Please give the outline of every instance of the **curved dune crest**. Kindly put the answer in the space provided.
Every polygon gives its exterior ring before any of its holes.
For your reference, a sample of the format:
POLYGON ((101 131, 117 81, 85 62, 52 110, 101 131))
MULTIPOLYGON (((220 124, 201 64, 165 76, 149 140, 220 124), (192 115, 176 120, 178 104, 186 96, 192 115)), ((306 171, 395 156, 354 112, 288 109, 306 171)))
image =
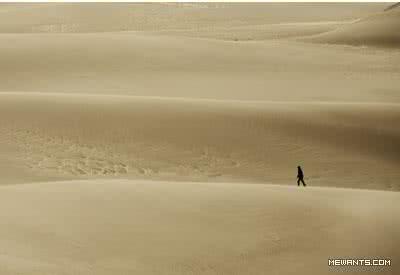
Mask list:
POLYGON ((385 11, 387 11, 395 8, 399 8, 400 6, 400 2, 399 2, 397 3, 396 3, 386 8, 385 11))
POLYGON ((303 39, 306 41, 321 43, 338 44, 344 44, 360 46, 380 46, 396 48, 400 48, 400 8, 396 7, 386 11, 363 19, 357 22, 345 26, 329 32, 309 37, 303 39))

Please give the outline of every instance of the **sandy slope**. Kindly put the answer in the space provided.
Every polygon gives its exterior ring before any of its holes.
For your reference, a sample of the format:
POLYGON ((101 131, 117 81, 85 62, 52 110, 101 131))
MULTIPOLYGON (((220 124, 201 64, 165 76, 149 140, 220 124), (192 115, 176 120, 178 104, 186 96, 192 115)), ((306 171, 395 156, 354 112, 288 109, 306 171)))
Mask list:
MULTIPOLYGON (((66 274, 267 274, 333 274, 327 263, 329 257, 373 257, 392 258, 392 267, 381 267, 381 274, 398 274, 400 222, 395 217, 399 217, 399 193, 390 192, 311 187, 306 189, 280 186, 219 183, 176 183, 129 181, 98 181, 66 182, 5 186, 0 187, 0 239, 2 244, 0 258, 0 274, 66 274)), ((372 266, 358 269, 335 268, 337 272, 349 272, 353 274, 375 274, 372 266)))
POLYGON ((317 21, 350 20, 359 18, 384 9, 388 4, 376 3, 365 3, 361 5, 356 3, 335 3, 331 4, 301 3, 274 3, 270 4, 222 3, 183 3, 179 4, 173 3, 166 4, 156 3, 121 3, 117 4, 101 3, 82 3, 76 4, 72 3, 50 3, 30 4, 0 3, 0 12, 2 19, 0 26, 0 32, 15 33, 38 32, 97 32, 134 30, 151 31, 157 31, 165 29, 178 29, 195 30, 202 28, 244 26, 288 22, 310 22, 317 21))
POLYGON ((322 43, 343 44, 362 46, 381 46, 399 48, 400 46, 400 35, 398 30, 400 27, 400 8, 395 6, 393 8, 367 17, 355 23, 344 26, 328 32, 304 39, 305 41, 309 41, 322 43))
POLYGON ((330 274, 335 270, 353 274, 373 274, 373 268, 334 270, 327 267, 328 257, 389 257, 395 265, 381 269, 382 274, 399 274, 399 196, 399 192, 400 130, 400 54, 398 47, 398 7, 382 12, 388 4, 208 4, 187 4, 93 4, 0 4, 0 274, 39 275, 124 274, 330 274), (295 185, 296 167, 299 163, 304 168, 308 187, 299 189, 295 185), (308 42, 292 40, 315 34, 308 42), (385 47, 350 47, 336 43, 385 47))
MULTIPOLYGON (((399 190, 398 180, 400 176, 398 166, 400 151, 398 122, 400 115, 400 105, 385 103, 262 102, 226 101, 119 96, 51 94, 1 93, 0 98, 0 118, 3 143, 18 148, 5 155, 19 163, 20 169, 29 172, 24 181, 41 180, 32 174, 54 176, 64 179, 82 177, 111 177, 209 181, 244 180, 293 184, 297 164, 305 165, 307 178, 312 185, 336 186, 393 190, 399 190)), ((18 173, 15 179, 25 178, 18 173)))
POLYGON ((341 46, 326 46, 288 41, 242 42, 224 41, 123 32, 118 33, 68 34, 0 34, 0 91, 18 91, 111 94, 121 94, 171 97, 258 100, 311 101, 395 102, 400 102, 400 98, 396 87, 400 87, 400 78, 399 69, 400 53, 396 51, 369 49, 358 49, 341 46))
POLYGON ((178 36, 195 37, 226 40, 235 41, 243 41, 281 39, 295 38, 300 37, 314 35, 334 30, 342 25, 354 22, 354 20, 348 21, 328 21, 306 22, 295 22, 258 25, 225 27, 213 27, 184 30, 165 30, 151 33, 173 36, 178 36))

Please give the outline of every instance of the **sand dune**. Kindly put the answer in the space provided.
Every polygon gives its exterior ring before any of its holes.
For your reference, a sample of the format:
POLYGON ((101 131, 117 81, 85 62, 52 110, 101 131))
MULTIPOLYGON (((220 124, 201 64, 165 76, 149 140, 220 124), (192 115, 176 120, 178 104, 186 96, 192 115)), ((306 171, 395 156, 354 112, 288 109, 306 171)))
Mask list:
POLYGON ((223 3, 97 4, 25 4, 1 3, 0 8, 0 207, 0 275, 213 274, 331 274, 339 271, 354 274, 399 274, 399 217, 400 103, 399 9, 386 3, 335 3, 227 4, 223 3), (392 267, 328 268, 328 258, 391 258, 392 267), (303 166, 307 187, 297 188, 296 165, 303 166))
POLYGON ((355 23, 347 25, 325 33, 320 34, 310 38, 306 38, 305 41, 309 41, 322 43, 343 44, 362 46, 381 46, 399 48, 400 46, 400 35, 398 31, 400 27, 400 7, 394 7, 378 14, 369 16, 355 23))
POLYGON ((243 42, 224 41, 123 32, 118 33, 70 34, 0 34, 0 91, 70 93, 116 94, 148 96, 254 100, 309 101, 396 102, 400 102, 400 96, 396 89, 400 84, 399 64, 400 56, 397 51, 383 52, 373 49, 359 50, 340 46, 322 47, 317 44, 310 44, 288 41, 243 42))
POLYGON ((400 2, 393 4, 386 8, 385 11, 392 10, 390 9, 398 8, 400 6, 400 2))
POLYGON ((232 41, 252 41, 276 39, 284 39, 300 37, 314 35, 334 30, 344 24, 349 24, 355 20, 350 21, 328 21, 306 22, 298 22, 269 24, 244 26, 203 28, 184 30, 165 30, 151 33, 173 36, 195 37, 212 39, 216 39, 232 41))
POLYGON ((145 31, 157 31, 165 29, 192 29, 221 27, 244 26, 288 22, 304 22, 338 20, 352 20, 383 9, 387 5, 379 3, 366 3, 362 5, 355 3, 313 4, 307 3, 273 3, 268 5, 256 3, 249 4, 243 3, 200 3, 196 4, 190 3, 172 3, 168 4, 158 3, 121 3, 117 4, 101 3, 51 3, 29 4, 1 3, 0 12, 2 19, 0 26, 0 32, 7 33, 36 33, 41 32, 48 33, 61 32, 65 33, 84 32, 102 32, 136 30, 145 31))
POLYGON ((178 183, 127 181, 107 181, 97 180, 6 186, 0 186, 0 208, 1 220, 0 239, 3 245, 0 257, 1 274, 236 274, 292 274, 295 269, 297 274, 331 274, 336 271, 354 274, 398 274, 399 220, 394 218, 399 216, 399 192, 365 191, 345 189, 311 187, 303 190, 285 186, 217 183, 178 183), (374 258, 378 256, 392 259, 392 267, 328 267, 328 258, 347 257, 374 258))
POLYGON ((119 96, 2 93, 1 97, 0 119, 4 142, 19 147, 15 152, 15 156, 31 175, 27 178, 28 182, 35 177, 31 174, 57 176, 62 179, 85 177, 110 177, 208 181, 243 180, 292 184, 295 176, 294 168, 300 163, 309 168, 308 179, 315 185, 351 187, 393 190, 399 190, 399 177, 398 164, 400 152, 398 121, 400 114, 399 104, 315 103, 253 102, 177 99, 119 96))

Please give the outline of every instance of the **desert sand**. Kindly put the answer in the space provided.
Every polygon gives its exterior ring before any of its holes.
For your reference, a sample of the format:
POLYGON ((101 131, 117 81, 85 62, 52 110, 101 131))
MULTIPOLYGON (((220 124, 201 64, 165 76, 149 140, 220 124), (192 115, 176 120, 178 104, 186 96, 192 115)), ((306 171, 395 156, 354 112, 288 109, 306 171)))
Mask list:
POLYGON ((220 183, 179 183, 114 180, 90 180, 4 186, 0 187, 1 217, 0 239, 3 245, 0 260, 1 274, 266 274, 330 274, 335 271, 343 273, 343 267, 328 267, 327 259, 337 257, 390 257, 394 262, 392 267, 354 267, 345 270, 351 274, 396 274, 400 271, 396 264, 398 260, 399 228, 399 193, 393 192, 310 187, 301 191, 292 186, 220 183))
POLYGON ((392 31, 400 27, 399 17, 400 19, 400 11, 399 7, 395 5, 390 7, 379 13, 360 19, 359 21, 344 27, 340 27, 330 31, 318 34, 310 38, 304 38, 316 42, 340 44, 346 44, 363 46, 372 45, 379 45, 387 47, 393 47, 398 48, 400 41, 400 34, 392 31))
POLYGON ((398 274, 399 249, 400 175, 400 73, 399 6, 386 3, 354 4, 184 4, 0 4, 0 43, 0 237, 2 244, 0 259, 0 274, 329 274, 333 272, 398 274), (328 258, 390 258, 391 267, 328 267, 328 258), (306 188, 296 187, 296 168, 300 164, 305 172, 306 188))

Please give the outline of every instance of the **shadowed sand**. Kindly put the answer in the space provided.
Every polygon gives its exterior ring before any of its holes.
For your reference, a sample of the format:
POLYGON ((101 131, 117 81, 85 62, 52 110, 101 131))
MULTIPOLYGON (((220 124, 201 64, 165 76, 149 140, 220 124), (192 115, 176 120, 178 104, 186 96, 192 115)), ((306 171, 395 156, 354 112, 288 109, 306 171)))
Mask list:
POLYGON ((320 34, 310 38, 306 38, 303 40, 321 43, 342 44, 365 46, 371 45, 398 48, 400 47, 400 33, 397 31, 400 27, 400 7, 395 5, 393 7, 379 13, 363 18, 359 21, 336 29, 335 30, 320 34))
POLYGON ((117 176, 124 177, 179 180, 220 181, 237 179, 261 182, 268 181, 289 184, 294 182, 296 165, 301 164, 305 166, 307 178, 315 185, 398 190, 400 143, 400 133, 397 125, 400 114, 400 104, 379 103, 261 102, 227 101, 119 96, 2 93, 0 97, 0 118, 4 144, 16 147, 13 158, 29 173, 28 182, 34 178, 33 174, 55 176, 60 178, 117 176))

